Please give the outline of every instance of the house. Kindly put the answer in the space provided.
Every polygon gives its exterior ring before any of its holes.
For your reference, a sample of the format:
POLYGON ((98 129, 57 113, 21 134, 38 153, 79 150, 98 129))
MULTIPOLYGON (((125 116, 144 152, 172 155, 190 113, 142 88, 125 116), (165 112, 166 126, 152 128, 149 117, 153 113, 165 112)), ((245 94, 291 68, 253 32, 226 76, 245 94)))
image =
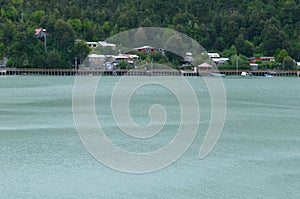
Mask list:
POLYGON ((86 42, 89 47, 92 48, 97 48, 99 45, 99 43, 97 42, 86 42))
POLYGON ((46 29, 35 29, 35 33, 36 37, 41 38, 45 38, 46 36, 46 29))
POLYGON ((155 48, 150 46, 143 46, 141 47, 132 49, 136 52, 151 54, 156 52, 155 48))
POLYGON ((263 62, 274 62, 275 61, 275 57, 260 57, 260 60, 263 62))
POLYGON ((257 61, 266 62, 274 62, 275 61, 275 57, 265 56, 261 57, 253 57, 249 59, 249 61, 251 64, 255 64, 257 61))
POLYGON ((216 63, 216 65, 223 65, 230 60, 228 59, 230 58, 223 58, 219 57, 221 58, 212 58, 212 61, 216 63))
POLYGON ((118 62, 123 60, 126 61, 127 61, 128 65, 136 66, 135 65, 136 61, 138 60, 139 56, 131 54, 120 54, 116 56, 113 56, 114 59, 117 64, 118 62))
POLYGON ((223 65, 230 60, 228 59, 230 58, 226 58, 220 57, 221 56, 217 53, 207 53, 211 60, 217 65, 223 65))
POLYGON ((116 47, 116 45, 111 43, 108 43, 104 41, 100 41, 96 42, 86 42, 89 47, 94 49, 95 48, 99 47, 97 46, 108 47, 112 47, 110 48, 115 49, 116 47))
POLYGON ((250 63, 250 66, 251 70, 258 70, 258 64, 252 63, 250 63))
POLYGON ((203 71, 204 70, 205 71, 210 70, 214 67, 210 64, 205 62, 206 63, 203 63, 199 65, 198 66, 199 71, 203 71))
POLYGON ((104 65, 106 61, 106 57, 105 55, 91 54, 89 55, 88 56, 88 63, 87 63, 89 68, 102 68, 104 65))
POLYGON ((253 57, 249 58, 249 60, 250 64, 254 64, 258 61, 260 61, 260 58, 258 57, 253 57))
POLYGON ((187 52, 184 58, 184 61, 190 63, 192 63, 194 60, 193 56, 191 52, 187 52))
POLYGON ((129 61, 130 60, 134 61, 138 60, 139 56, 130 54, 120 54, 116 56, 114 56, 115 61, 116 60, 125 60, 129 61))

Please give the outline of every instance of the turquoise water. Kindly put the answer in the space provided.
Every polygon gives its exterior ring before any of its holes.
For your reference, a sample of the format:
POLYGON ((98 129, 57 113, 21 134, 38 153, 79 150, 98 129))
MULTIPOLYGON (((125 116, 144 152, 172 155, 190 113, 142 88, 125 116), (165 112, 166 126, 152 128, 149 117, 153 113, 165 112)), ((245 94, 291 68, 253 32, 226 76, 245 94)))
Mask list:
MULTIPOLYGON (((198 78, 188 78, 198 95, 201 114, 200 126, 196 139, 186 153, 177 161, 168 167, 156 172, 144 174, 127 174, 110 169, 99 162, 89 154, 81 142, 75 128, 72 113, 72 91, 75 77, 19 76, 0 76, 0 198, 250 198, 300 198, 300 176, 300 78, 243 78, 225 77, 224 82, 227 95, 227 114, 224 128, 220 140, 208 157, 202 160, 198 158, 199 149, 208 126, 210 117, 209 96, 204 83, 198 78)), ((165 106, 170 115, 166 126, 161 133, 150 140, 141 141, 122 134, 113 121, 110 109, 110 96, 118 77, 104 77, 98 87, 96 100, 98 119, 110 139, 119 146, 130 151, 152 151, 165 145, 175 135, 174 131, 178 126, 178 103, 173 94, 165 89, 152 86, 141 88, 133 97, 134 103, 130 104, 133 118, 139 125, 146 125, 149 121, 147 114, 150 104, 159 103, 165 106)))

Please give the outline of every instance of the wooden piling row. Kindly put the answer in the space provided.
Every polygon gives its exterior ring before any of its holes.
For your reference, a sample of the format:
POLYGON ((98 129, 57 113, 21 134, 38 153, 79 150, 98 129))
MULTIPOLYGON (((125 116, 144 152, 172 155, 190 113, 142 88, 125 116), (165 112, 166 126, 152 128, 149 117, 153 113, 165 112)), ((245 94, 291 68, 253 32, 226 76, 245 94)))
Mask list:
POLYGON ((299 71, 289 70, 262 70, 252 71, 242 70, 238 71, 234 70, 220 70, 220 73, 222 73, 226 75, 242 75, 240 74, 244 71, 245 72, 250 73, 254 76, 264 76, 265 74, 269 74, 275 76, 298 76, 299 78, 299 71))
MULTIPOLYGON (((158 69, 152 70, 145 70, 141 69, 131 70, 111 70, 95 69, 91 70, 81 69, 77 70, 73 69, 32 69, 10 68, 0 68, 0 75, 36 75, 59 76, 72 76, 76 75, 95 76, 99 75, 116 76, 124 76, 122 75, 131 76, 205 76, 210 75, 211 71, 201 71, 201 70, 197 72, 184 70, 179 71, 179 70, 158 69)), ((270 74, 274 76, 293 76, 300 77, 300 71, 284 70, 286 71, 278 70, 259 70, 255 71, 244 71, 250 73, 254 76, 263 76, 266 74, 270 74)), ((241 71, 231 70, 221 70, 218 72, 228 76, 233 75, 241 75, 242 69, 241 71)))

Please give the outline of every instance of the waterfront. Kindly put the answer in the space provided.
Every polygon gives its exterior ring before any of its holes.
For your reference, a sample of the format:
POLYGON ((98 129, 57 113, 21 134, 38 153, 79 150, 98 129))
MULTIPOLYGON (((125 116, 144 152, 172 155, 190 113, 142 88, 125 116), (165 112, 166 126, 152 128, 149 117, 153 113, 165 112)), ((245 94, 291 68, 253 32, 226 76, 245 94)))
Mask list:
POLYGON ((129 70, 121 69, 114 70, 96 69, 52 69, 30 68, 1 68, 0 72, 0 76, 3 75, 36 75, 59 76, 63 76, 86 75, 94 75, 121 76, 125 75, 132 76, 150 76, 148 75, 157 76, 179 76, 177 75, 186 76, 205 76, 209 75, 213 72, 218 72, 222 74, 234 76, 239 75, 243 72, 247 72, 252 74, 254 76, 263 76, 266 74, 271 74, 274 76, 295 76, 300 77, 300 71, 292 70, 232 70, 223 69, 218 71, 204 70, 199 70, 196 72, 192 70, 158 69, 154 70, 134 69, 129 70))
MULTIPOLYGON (((102 165, 89 154, 81 143, 75 128, 72 115, 72 93, 75 76, 0 76, 0 192, 1 198, 250 198, 298 198, 300 194, 299 190, 300 182, 300 138, 299 134, 300 124, 300 83, 299 78, 289 77, 277 77, 273 78, 255 77, 244 78, 240 77, 227 77, 223 79, 227 95, 227 114, 224 130, 218 143, 210 155, 204 160, 198 159, 198 152, 208 125, 210 116, 209 97, 205 84, 199 77, 188 77, 199 98, 201 114, 200 128, 194 142, 187 152, 175 163, 164 169, 157 172, 140 175, 121 173, 102 165)), ((113 121, 109 109, 111 91, 120 77, 107 76, 103 78, 97 92, 98 108, 98 117, 107 132, 114 132, 107 136, 120 146, 129 150, 151 150, 163 145, 174 136, 173 132, 178 125, 178 116, 171 117, 164 133, 150 141, 146 140, 142 145, 137 140, 133 140, 121 134, 113 121)), ((147 113, 148 109, 142 109, 154 101, 163 104, 167 110, 176 110, 177 105, 171 94, 155 87, 148 87, 139 91, 133 110, 134 117, 140 124, 145 124, 148 120, 139 116, 147 113), (157 101, 158 96, 169 96, 161 98, 157 101)))

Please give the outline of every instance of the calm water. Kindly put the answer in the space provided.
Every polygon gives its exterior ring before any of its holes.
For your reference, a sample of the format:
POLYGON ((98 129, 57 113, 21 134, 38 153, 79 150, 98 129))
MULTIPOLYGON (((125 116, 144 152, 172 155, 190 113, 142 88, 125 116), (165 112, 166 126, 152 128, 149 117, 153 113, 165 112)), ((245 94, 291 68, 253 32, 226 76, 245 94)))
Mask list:
MULTIPOLYGON (((187 152, 176 162, 163 170, 146 174, 126 174, 111 169, 98 162, 90 155, 82 144, 75 129, 72 114, 72 91, 75 77, 62 77, 0 76, 0 198, 181 198, 279 198, 300 198, 300 78, 240 78, 228 77, 224 78, 228 102, 226 122, 220 139, 211 154, 204 160, 198 159, 198 152, 209 123, 210 114, 208 93, 203 82, 195 78, 189 79, 198 95, 201 112, 201 119, 199 131, 194 142, 187 152)), ((118 77, 104 77, 98 87, 96 100, 98 119, 110 139, 124 149, 131 151, 152 151, 165 145, 174 135, 174 131, 178 126, 179 116, 172 113, 178 111, 178 103, 171 92, 159 87, 149 86, 139 89, 133 97, 131 105, 132 115, 136 123, 146 125, 149 121, 147 114, 149 106, 154 103, 159 103, 165 106, 167 111, 171 112, 167 125, 160 134, 150 140, 141 141, 122 134, 116 126, 110 111, 110 96, 118 77)))

